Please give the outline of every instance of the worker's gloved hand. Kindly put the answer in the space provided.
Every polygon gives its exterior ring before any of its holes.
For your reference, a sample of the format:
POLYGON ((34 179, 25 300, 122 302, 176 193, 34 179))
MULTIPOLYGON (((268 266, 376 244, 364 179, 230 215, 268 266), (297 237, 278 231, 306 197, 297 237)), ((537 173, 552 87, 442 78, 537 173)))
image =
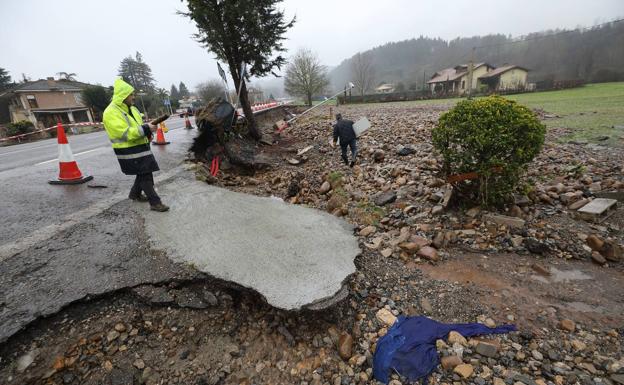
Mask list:
POLYGON ((158 127, 159 126, 149 123, 149 128, 151 132, 156 132, 158 127))

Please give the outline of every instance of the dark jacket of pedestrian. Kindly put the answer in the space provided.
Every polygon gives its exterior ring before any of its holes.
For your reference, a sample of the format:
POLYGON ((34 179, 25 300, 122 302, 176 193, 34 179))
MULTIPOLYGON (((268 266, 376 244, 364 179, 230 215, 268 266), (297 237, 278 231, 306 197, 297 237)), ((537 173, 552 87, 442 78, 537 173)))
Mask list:
POLYGON ((350 120, 339 117, 333 127, 333 136, 334 144, 339 138, 341 145, 346 145, 356 139, 356 135, 353 126, 354 122, 350 120))

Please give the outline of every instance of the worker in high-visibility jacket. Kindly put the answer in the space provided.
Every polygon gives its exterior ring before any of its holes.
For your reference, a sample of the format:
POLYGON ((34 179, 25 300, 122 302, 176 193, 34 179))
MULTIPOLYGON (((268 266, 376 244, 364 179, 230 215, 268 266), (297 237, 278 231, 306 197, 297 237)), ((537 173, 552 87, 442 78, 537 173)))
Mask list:
POLYGON ((149 201, 152 210, 163 212, 170 208, 163 204, 154 187, 153 172, 158 171, 159 167, 150 148, 151 133, 158 128, 154 125, 149 123, 143 124, 140 112, 134 105, 134 88, 119 77, 114 84, 114 92, 111 103, 106 108, 103 115, 103 123, 123 173, 127 175, 137 175, 129 194, 129 198, 136 201, 149 201))

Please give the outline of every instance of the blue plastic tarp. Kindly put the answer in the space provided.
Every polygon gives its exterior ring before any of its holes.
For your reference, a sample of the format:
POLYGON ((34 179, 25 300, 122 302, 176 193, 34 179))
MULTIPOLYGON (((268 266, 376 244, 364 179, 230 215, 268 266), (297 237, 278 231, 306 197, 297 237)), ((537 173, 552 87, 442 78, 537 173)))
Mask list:
POLYGON ((426 384, 428 375, 436 368, 440 361, 435 344, 437 339, 445 339, 450 331, 455 331, 466 337, 481 335, 506 333, 517 330, 515 325, 505 325, 491 328, 479 323, 453 324, 446 324, 435 321, 425 316, 409 317, 400 316, 387 333, 378 340, 373 360, 373 374, 376 379, 387 384, 392 370, 412 381, 423 379, 426 384))

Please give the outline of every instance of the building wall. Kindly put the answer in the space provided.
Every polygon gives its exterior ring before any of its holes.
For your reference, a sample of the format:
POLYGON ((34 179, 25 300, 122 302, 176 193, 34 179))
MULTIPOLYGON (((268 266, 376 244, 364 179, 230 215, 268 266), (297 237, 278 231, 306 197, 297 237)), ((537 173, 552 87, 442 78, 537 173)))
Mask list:
POLYGON ((38 105, 38 108, 42 109, 51 108, 66 108, 85 107, 80 101, 80 92, 55 92, 26 92, 22 93, 22 99, 28 107, 28 103, 26 99, 26 95, 34 95, 38 105))
POLYGON ((527 83, 527 71, 517 68, 515 68, 500 75, 498 86, 498 89, 514 89, 525 88, 527 83))
POLYGON ((473 82, 472 89, 478 89, 480 86, 480 81, 478 78, 484 75, 488 72, 488 67, 485 65, 483 65, 473 71, 473 82))
MULTIPOLYGON (((484 65, 474 69, 472 79, 472 89, 477 91, 480 87, 481 83, 478 78, 484 75, 488 72, 488 67, 484 65)), ((470 82, 468 72, 459 79, 459 85, 458 94, 462 95, 468 93, 468 85, 470 82), (465 88, 461 88, 463 82, 465 88)))

